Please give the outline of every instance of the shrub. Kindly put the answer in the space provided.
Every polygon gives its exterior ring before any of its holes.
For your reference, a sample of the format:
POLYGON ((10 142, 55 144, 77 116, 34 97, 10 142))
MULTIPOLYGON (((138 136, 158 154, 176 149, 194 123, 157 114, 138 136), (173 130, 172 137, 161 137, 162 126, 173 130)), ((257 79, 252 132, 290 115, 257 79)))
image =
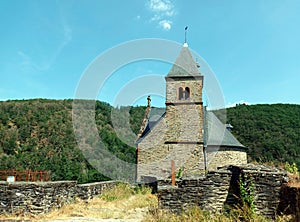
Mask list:
POLYGON ((299 171, 295 162, 293 164, 289 164, 287 161, 284 166, 284 169, 290 173, 294 174, 299 175, 299 171))

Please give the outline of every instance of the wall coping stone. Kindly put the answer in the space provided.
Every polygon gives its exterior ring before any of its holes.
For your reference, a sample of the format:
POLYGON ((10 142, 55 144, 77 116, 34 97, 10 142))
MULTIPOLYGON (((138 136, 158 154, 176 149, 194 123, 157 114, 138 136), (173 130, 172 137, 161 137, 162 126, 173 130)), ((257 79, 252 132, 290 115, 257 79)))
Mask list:
POLYGON ((77 183, 77 181, 71 181, 65 180, 67 181, 38 181, 34 182, 28 181, 30 182, 22 181, 9 182, 5 181, 0 181, 0 184, 15 184, 17 185, 28 184, 26 185, 30 184, 45 185, 50 184, 54 184, 69 183, 77 183))
POLYGON ((97 182, 82 184, 77 184, 78 187, 87 187, 99 185, 104 184, 112 184, 117 182, 117 183, 121 181, 100 181, 102 182, 97 182))

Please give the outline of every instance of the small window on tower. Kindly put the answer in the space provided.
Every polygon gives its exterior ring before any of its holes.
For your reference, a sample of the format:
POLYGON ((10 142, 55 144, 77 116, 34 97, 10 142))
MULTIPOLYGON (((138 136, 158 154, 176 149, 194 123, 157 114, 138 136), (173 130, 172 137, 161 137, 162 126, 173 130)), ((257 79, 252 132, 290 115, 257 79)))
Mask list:
POLYGON ((190 91, 189 87, 186 87, 185 90, 185 100, 189 100, 190 98, 190 91))
POLYGON ((184 99, 184 95, 182 94, 184 94, 183 89, 184 88, 180 87, 178 93, 178 98, 179 100, 183 100, 184 99))

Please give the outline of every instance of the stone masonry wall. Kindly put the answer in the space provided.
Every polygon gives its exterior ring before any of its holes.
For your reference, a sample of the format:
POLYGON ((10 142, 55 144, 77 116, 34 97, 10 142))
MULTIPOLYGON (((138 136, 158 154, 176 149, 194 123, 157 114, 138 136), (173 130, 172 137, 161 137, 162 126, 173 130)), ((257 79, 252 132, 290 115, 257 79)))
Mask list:
POLYGON ((85 200, 90 199, 97 195, 101 194, 104 190, 109 189, 116 185, 118 183, 116 181, 112 181, 77 185, 75 181, 68 181, 46 182, 15 182, 11 183, 0 181, 0 213, 29 213, 34 214, 45 213, 49 212, 53 208, 59 208, 65 204, 73 201, 76 196, 80 198, 85 200))
POLYGON ((194 78, 180 78, 180 82, 178 79, 168 79, 166 82, 166 102, 181 102, 178 98, 178 91, 179 87, 186 88, 184 87, 189 87, 190 89, 190 100, 188 101, 194 102, 198 102, 202 101, 202 96, 203 80, 201 77, 200 79, 194 78))
POLYGON ((208 169, 210 171, 217 170, 218 166, 219 167, 230 165, 234 165, 245 164, 247 163, 247 154, 244 149, 240 148, 231 148, 233 147, 228 148, 224 147, 221 147, 216 150, 211 152, 206 152, 208 169))
POLYGON ((166 117, 162 118, 148 134, 143 139, 138 145, 137 172, 137 180, 140 181, 140 176, 152 176, 161 179, 170 177, 171 173, 171 161, 175 160, 175 171, 184 166, 185 170, 185 173, 194 174, 194 172, 204 171, 204 165, 203 144, 165 144, 165 141, 171 141, 168 139, 177 140, 185 140, 197 142, 202 141, 202 131, 200 126, 201 122, 198 118, 202 109, 200 105, 192 106, 187 107, 195 112, 185 112, 188 114, 196 112, 197 121, 191 121, 193 117, 187 115, 183 117, 185 110, 181 106, 178 112, 177 107, 173 106, 172 111, 167 112, 166 117), (176 119, 180 113, 185 120, 183 122, 186 126, 181 127, 176 119), (169 138, 166 129, 173 135, 178 136, 178 138, 169 138), (170 126, 167 126, 166 119, 169 119, 170 126), (175 128, 179 129, 175 133, 175 128), (192 131, 197 132, 199 133, 192 133, 192 131), (171 121, 170 118, 175 119, 171 121), (191 127, 192 123, 194 128, 191 127), (196 138, 192 138, 196 136, 196 138))
POLYGON ((231 176, 231 172, 227 170, 221 170, 217 172, 210 172, 206 177, 177 181, 177 187, 165 187, 158 190, 159 208, 166 209, 177 212, 184 210, 192 206, 198 206, 204 209, 209 211, 214 212, 222 210, 228 196, 228 192, 230 185, 231 176))
POLYGON ((184 168, 184 173, 187 173, 191 175, 202 173, 204 173, 204 163, 203 146, 200 144, 165 144, 148 149, 143 149, 142 144, 139 144, 139 159, 137 167, 137 180, 139 181, 141 176, 150 176, 155 177, 159 179, 165 179, 171 177, 171 161, 174 160, 175 164, 175 172, 178 172, 180 168, 184 168))
POLYGON ((104 182, 99 182, 84 184, 78 184, 75 188, 75 196, 83 200, 88 200, 103 193, 104 192, 113 188, 117 185, 118 181, 106 181, 104 182))
POLYGON ((276 216, 280 200, 280 192, 281 188, 287 181, 287 173, 274 168, 257 165, 245 164, 246 165, 229 166, 221 168, 219 170, 209 172, 205 177, 194 179, 188 179, 177 181, 177 187, 164 187, 158 190, 158 196, 160 208, 177 212, 188 207, 196 205, 203 209, 213 212, 221 211, 225 206, 232 206, 239 203, 240 198, 239 185, 240 178, 249 182, 244 184, 245 188, 254 184, 254 190, 253 194, 256 213, 272 218, 276 216))
POLYGON ((167 126, 166 136, 165 141, 171 141, 173 142, 178 141, 199 142, 203 142, 203 131, 202 133, 203 125, 203 109, 201 104, 190 104, 186 105, 168 105, 166 108, 166 114, 165 118, 167 126))
POLYGON ((139 181, 141 176, 143 175, 147 175, 157 173, 156 177, 157 176, 163 176, 165 173, 162 175, 157 172, 161 171, 157 168, 161 165, 155 163, 160 161, 160 159, 164 159, 168 152, 168 146, 164 144, 164 138, 166 126, 164 119, 165 118, 162 118, 142 141, 138 144, 137 163, 137 180, 139 181), (154 163, 151 165, 147 165, 151 163, 154 163))
POLYGON ((276 216, 280 201, 280 193, 281 189, 288 181, 288 177, 286 172, 272 167, 261 166, 261 165, 246 164, 244 165, 233 166, 229 169, 233 172, 233 174, 241 176, 245 182, 244 186, 247 187, 251 186, 251 182, 253 184, 253 188, 254 202, 256 213, 273 218, 276 216))

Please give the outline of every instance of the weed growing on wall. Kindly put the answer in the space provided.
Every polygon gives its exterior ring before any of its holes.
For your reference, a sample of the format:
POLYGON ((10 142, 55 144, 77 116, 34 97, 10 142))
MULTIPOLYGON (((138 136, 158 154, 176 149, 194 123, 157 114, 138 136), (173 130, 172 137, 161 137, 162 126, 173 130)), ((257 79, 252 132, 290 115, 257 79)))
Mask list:
POLYGON ((244 177, 240 175, 239 180, 239 186, 241 197, 242 203, 243 205, 247 205, 249 207, 253 214, 255 213, 254 193, 254 183, 252 179, 253 178, 244 178, 244 177))
POLYGON ((182 165, 182 168, 181 166, 176 174, 176 178, 178 179, 181 179, 183 175, 184 171, 184 167, 182 165))

